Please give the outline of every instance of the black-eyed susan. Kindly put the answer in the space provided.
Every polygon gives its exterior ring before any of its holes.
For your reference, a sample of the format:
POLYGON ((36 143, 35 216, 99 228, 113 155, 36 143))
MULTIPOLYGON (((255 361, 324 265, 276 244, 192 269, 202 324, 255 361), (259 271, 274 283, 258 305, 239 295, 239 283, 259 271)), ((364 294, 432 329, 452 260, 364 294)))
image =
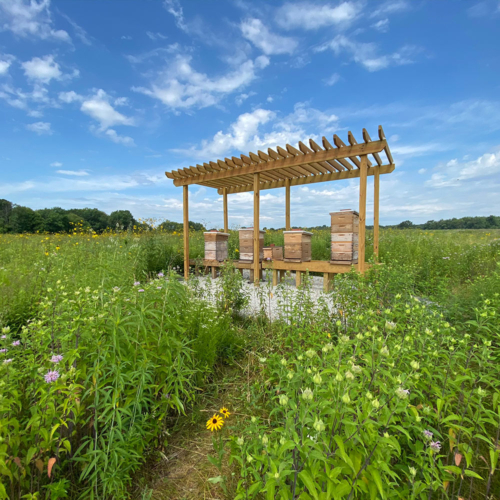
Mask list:
POLYGON ((229 417, 231 413, 229 412, 227 408, 223 407, 224 408, 220 409, 220 413, 226 418, 228 418, 229 417))
POLYGON ((207 422, 206 426, 208 430, 213 431, 217 431, 221 429, 223 425, 223 421, 222 417, 216 414, 214 414, 207 422))

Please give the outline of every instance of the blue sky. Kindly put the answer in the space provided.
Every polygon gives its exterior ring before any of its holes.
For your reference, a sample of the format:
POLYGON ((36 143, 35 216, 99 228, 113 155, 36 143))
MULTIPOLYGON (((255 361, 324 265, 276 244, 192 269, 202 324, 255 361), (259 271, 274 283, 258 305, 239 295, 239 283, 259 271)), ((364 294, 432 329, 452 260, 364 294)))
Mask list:
MULTIPOLYGON (((307 1, 303 2, 215 1, 42 1, 0 0, 0 197, 31 207, 97 207, 107 212, 127 208, 137 217, 182 221, 182 191, 164 176, 164 171, 279 145, 337 134, 346 142, 349 129, 359 141, 363 127, 376 137, 378 124, 383 126, 396 162, 396 171, 381 177, 381 224, 389 224, 408 219, 418 222, 457 216, 500 214, 500 1, 307 1)), ((358 182, 346 180, 292 188, 292 225, 328 224, 330 211, 358 206, 358 182)), ((190 189, 190 219, 212 226, 222 226, 222 200, 213 189, 195 186, 190 189)), ((284 189, 261 193, 261 226, 284 226, 284 189)), ((229 195, 229 226, 251 224, 252 194, 229 195)), ((369 195, 368 217, 372 216, 372 199, 369 195)))

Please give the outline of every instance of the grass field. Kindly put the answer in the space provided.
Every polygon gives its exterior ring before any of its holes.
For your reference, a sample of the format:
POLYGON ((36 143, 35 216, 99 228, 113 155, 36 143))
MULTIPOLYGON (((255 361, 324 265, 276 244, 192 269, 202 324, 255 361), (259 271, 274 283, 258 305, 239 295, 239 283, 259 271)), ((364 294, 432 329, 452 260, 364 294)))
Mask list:
MULTIPOLYGON (((220 279, 220 299, 210 304, 201 296, 195 280, 186 288, 176 273, 182 271, 182 235, 150 231, 118 234, 0 235, 0 364, 2 391, 0 401, 0 498, 56 499, 61 498, 315 498, 498 498, 500 438, 500 231, 455 231, 383 230, 380 239, 381 266, 362 277, 352 273, 337 278, 335 290, 315 304, 306 284, 298 298, 291 300, 283 287, 272 291, 288 301, 281 320, 269 324, 265 317, 249 318, 237 314, 246 306, 240 277, 227 268, 220 279), (179 486, 164 459, 178 460, 181 452, 186 479, 179 486), (204 427, 207 419, 218 427, 221 419, 222 429, 211 432, 204 427), (199 450, 193 455, 175 448, 199 450), (232 415, 220 415, 224 405, 232 415)), ((313 260, 328 259, 330 232, 320 230, 313 235, 313 260)), ((203 233, 191 234, 190 258, 203 257, 203 233)), ((267 231, 264 244, 283 244, 282 233, 267 231)), ((230 257, 237 258, 237 232, 230 232, 230 257)))

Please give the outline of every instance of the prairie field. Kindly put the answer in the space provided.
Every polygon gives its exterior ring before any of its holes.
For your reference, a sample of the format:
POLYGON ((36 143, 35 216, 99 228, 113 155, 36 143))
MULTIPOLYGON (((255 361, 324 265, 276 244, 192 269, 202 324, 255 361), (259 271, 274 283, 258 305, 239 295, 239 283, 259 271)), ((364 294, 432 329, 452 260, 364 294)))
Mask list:
MULTIPOLYGON (((143 499, 392 499, 500 499, 500 230, 381 230, 380 262, 363 276, 354 272, 336 276, 332 291, 313 301, 307 277, 299 292, 291 294, 290 285, 262 283, 259 292, 264 300, 271 294, 278 296, 279 315, 272 323, 264 314, 250 315, 242 277, 228 263, 214 283, 216 293, 208 296, 202 283, 211 278, 192 276, 187 284, 182 280, 182 234, 150 230, 96 234, 81 229, 69 234, 0 234, 0 384, 0 499, 143 499)), ((312 240, 312 260, 329 259, 330 230, 315 231, 312 240)), ((190 234, 190 259, 203 259, 204 246, 202 231, 190 234)), ((266 231, 265 244, 284 244, 282 231, 266 231)), ((238 259, 238 233, 231 230, 228 256, 238 259)), ((367 258, 371 259, 372 233, 367 234, 367 258)))

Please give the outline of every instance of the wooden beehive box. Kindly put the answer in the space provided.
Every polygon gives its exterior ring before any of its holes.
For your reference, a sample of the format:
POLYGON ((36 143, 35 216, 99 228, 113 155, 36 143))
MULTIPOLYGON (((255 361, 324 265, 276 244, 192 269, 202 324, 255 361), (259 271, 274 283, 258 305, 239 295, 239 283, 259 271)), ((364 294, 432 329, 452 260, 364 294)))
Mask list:
MULTIPOLYGON (((249 261, 253 262, 253 257, 254 249, 253 242, 254 228, 243 228, 239 230, 239 256, 240 260, 245 261, 249 261)), ((261 230, 259 232, 259 261, 263 260, 264 237, 265 231, 261 230)))
POLYGON ((288 262, 307 262, 311 261, 311 241, 312 233, 301 230, 283 231, 285 244, 284 253, 284 260, 288 262))
POLYGON ((264 260, 272 261, 277 260, 282 261, 283 259, 283 247, 279 246, 278 247, 273 244, 269 247, 264 247, 263 252, 264 252, 263 256, 264 260))
POLYGON ((343 211, 330 213, 331 217, 331 263, 338 264, 354 264, 358 262, 358 246, 359 224, 359 213, 353 210, 341 210, 343 211))
POLYGON ((208 260, 225 261, 228 257, 228 244, 229 234, 216 231, 211 231, 207 232, 204 232, 205 250, 205 259, 208 260))

